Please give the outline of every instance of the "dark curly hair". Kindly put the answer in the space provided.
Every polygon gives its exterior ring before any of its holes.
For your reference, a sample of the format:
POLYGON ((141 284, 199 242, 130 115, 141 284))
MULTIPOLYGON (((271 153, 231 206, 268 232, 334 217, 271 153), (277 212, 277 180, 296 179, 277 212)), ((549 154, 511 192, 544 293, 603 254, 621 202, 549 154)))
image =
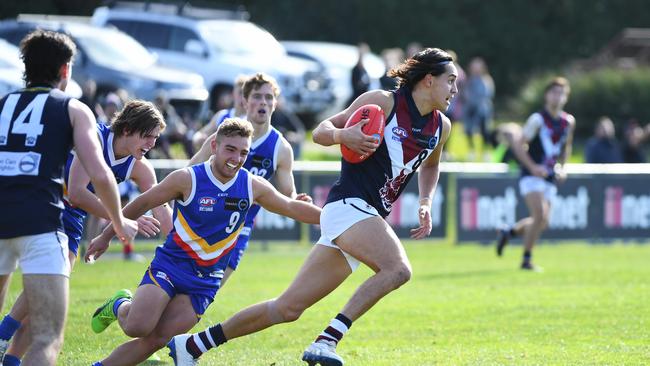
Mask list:
POLYGON ((21 57, 25 66, 25 69, 23 78, 28 86, 34 84, 47 84, 51 85, 57 83, 61 77, 59 73, 61 66, 71 61, 75 54, 76 50, 76 46, 72 40, 67 35, 57 32, 38 29, 25 36, 20 44, 21 57))
POLYGON ((448 53, 438 48, 427 48, 417 53, 403 62, 403 63, 392 69, 388 72, 388 76, 398 79, 398 87, 406 86, 411 88, 421 80, 428 74, 435 76, 443 74, 446 70, 446 65, 453 62, 452 56, 448 53))

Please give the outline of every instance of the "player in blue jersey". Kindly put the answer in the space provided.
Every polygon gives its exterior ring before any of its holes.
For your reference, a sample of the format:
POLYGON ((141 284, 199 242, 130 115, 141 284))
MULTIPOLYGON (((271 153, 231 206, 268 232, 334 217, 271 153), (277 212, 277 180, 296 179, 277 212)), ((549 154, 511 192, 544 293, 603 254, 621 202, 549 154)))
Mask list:
MULTIPOLYGON (((141 191, 146 191, 157 183, 155 171, 143 155, 154 146, 157 138, 165 126, 164 118, 152 103, 144 101, 134 100, 128 102, 115 118, 110 127, 100 123, 96 125, 102 146, 104 159, 118 182, 133 180, 141 191)), ((64 202, 65 208, 62 215, 64 231, 68 238, 68 254, 71 269, 75 263, 84 225, 84 220, 88 212, 106 219, 110 218, 95 194, 88 175, 75 154, 70 153, 64 172, 64 178, 67 189, 64 189, 64 202)), ((21 293, 10 312, 0 323, 0 343, 8 342, 17 330, 14 340, 5 354, 0 348, 0 358, 5 366, 15 366, 20 364, 20 358, 25 352, 29 343, 24 327, 15 328, 26 323, 27 305, 21 293)), ((140 233, 148 237, 157 234, 161 229, 165 234, 172 228, 171 211, 166 204, 152 210, 154 219, 144 215, 137 220, 140 233)))
MULTIPOLYGON (((318 224, 321 210, 312 204, 290 199, 276 191, 269 182, 241 168, 249 152, 253 130, 249 122, 239 119, 228 119, 221 124, 212 145, 213 157, 207 162, 172 172, 159 184, 137 198, 123 209, 126 217, 137 217, 150 208, 175 199, 174 226, 163 245, 157 248, 155 257, 146 271, 135 295, 132 299, 127 290, 121 290, 97 310, 92 319, 92 327, 95 332, 101 332, 116 319, 126 335, 137 338, 120 346, 98 365, 132 365, 141 362, 168 342, 173 336, 187 331, 193 327, 210 304, 219 288, 231 252, 243 228, 247 212, 254 202, 271 211, 307 223, 318 224)), ((109 227, 90 244, 86 258, 98 257, 107 249, 112 233, 109 227)))
POLYGON ((238 75, 233 86, 231 97, 233 106, 230 108, 220 110, 214 114, 214 115, 206 125, 194 134, 192 138, 195 149, 200 149, 203 145, 207 138, 215 133, 219 124, 220 124, 227 118, 245 118, 246 114, 246 110, 244 104, 244 100, 242 91, 244 83, 249 76, 243 75, 238 75))
POLYGON ((429 48, 416 54, 391 71, 389 76, 398 78, 399 88, 392 92, 376 90, 364 93, 345 110, 320 123, 313 133, 314 141, 323 145, 344 144, 360 154, 373 154, 360 164, 350 164, 343 160, 340 178, 331 189, 321 215, 321 237, 288 289, 277 298, 248 307, 227 320, 197 334, 176 336, 169 344, 176 365, 193 365, 201 354, 232 339, 256 332, 279 323, 295 321, 309 307, 338 287, 362 261, 376 273, 363 283, 342 310, 308 348, 302 358, 310 364, 343 365, 343 360, 335 352, 336 346, 351 325, 385 295, 399 287, 410 279, 411 267, 401 243, 385 217, 415 171, 419 169, 418 180, 420 197, 419 226, 411 230, 411 238, 418 239, 426 237, 431 231, 431 202, 438 178, 440 157, 451 128, 450 122, 443 114, 457 92, 456 82, 457 72, 450 55, 438 48, 429 48), (377 104, 384 110, 387 122, 383 141, 378 145, 374 138, 363 133, 361 129, 368 120, 344 129, 345 123, 354 111, 365 104, 377 104))
POLYGON ((521 166, 521 178, 519 182, 520 193, 524 197, 530 216, 520 220, 512 227, 499 230, 497 241, 497 253, 500 257, 509 239, 515 236, 523 236, 524 244, 524 250, 521 269, 528 270, 542 270, 532 263, 532 251, 536 241, 547 226, 550 212, 551 203, 557 192, 556 184, 565 180, 566 176, 563 166, 571 152, 575 120, 573 116, 567 113, 563 109, 568 100, 570 89, 569 81, 562 77, 557 77, 546 86, 544 94, 544 106, 543 110, 533 113, 528 119, 522 130, 520 138, 512 143, 511 147, 521 166), (528 146, 527 152, 524 146, 528 146))
POLYGON ((7 213, 0 218, 0 270, 2 285, 6 287, 9 274, 14 271, 19 263, 23 274, 23 286, 30 323, 31 342, 24 359, 24 365, 54 365, 63 342, 63 331, 67 313, 70 264, 68 258, 67 238, 64 234, 61 220, 63 187, 63 170, 70 149, 74 147, 97 192, 121 240, 130 243, 137 231, 137 223, 122 217, 116 181, 101 155, 101 147, 96 136, 94 115, 83 103, 62 94, 71 76, 71 64, 76 48, 70 38, 60 33, 37 30, 27 35, 21 42, 21 57, 25 65, 26 89, 10 94, 0 99, 0 207, 7 213))
MULTIPOLYGON (((271 117, 276 108, 280 90, 275 78, 260 72, 245 79, 242 87, 243 101, 246 111, 246 118, 253 126, 252 146, 243 167, 251 173, 273 182, 278 191, 288 197, 312 203, 312 198, 304 193, 297 194, 293 174, 293 151, 290 144, 277 129, 271 126, 271 117)), ((221 283, 222 287, 239 264, 248 245, 255 218, 260 209, 260 205, 253 205, 248 212, 244 227, 231 256, 223 279, 221 283)), ((193 165, 207 160, 211 155, 210 140, 216 138, 213 134, 206 141, 201 148, 190 161, 188 165, 193 165)))

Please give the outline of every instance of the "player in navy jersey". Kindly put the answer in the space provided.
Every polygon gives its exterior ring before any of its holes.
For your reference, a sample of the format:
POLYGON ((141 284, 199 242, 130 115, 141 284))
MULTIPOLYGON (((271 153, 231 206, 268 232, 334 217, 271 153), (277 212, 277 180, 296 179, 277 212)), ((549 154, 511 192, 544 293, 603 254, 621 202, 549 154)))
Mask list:
POLYGON ((497 241, 497 253, 500 257, 509 239, 515 236, 523 236, 524 244, 524 250, 521 269, 528 270, 541 270, 532 263, 532 252, 534 245, 548 224, 551 203, 557 192, 556 184, 565 180, 566 176, 563 166, 571 152, 573 136, 575 125, 575 118, 567 113, 563 109, 568 100, 570 89, 569 81, 562 77, 557 77, 546 86, 544 94, 544 106, 543 110, 533 113, 528 119, 522 130, 520 139, 514 142, 511 147, 521 166, 521 178, 519 182, 520 193, 524 197, 530 216, 520 220, 511 228, 499 229, 497 241), (527 144, 529 150, 524 149, 527 144))
MULTIPOLYGON (((126 217, 137 217, 148 210, 170 200, 175 200, 174 215, 174 226, 163 245, 159 247, 132 300, 127 290, 121 290, 97 310, 91 323, 94 332, 101 332, 116 319, 127 336, 137 338, 118 347, 109 357, 97 364, 107 366, 118 364, 137 364, 162 347, 175 335, 189 330, 195 325, 212 301, 219 287, 232 250, 243 228, 247 212, 254 202, 271 211, 307 223, 318 224, 321 210, 312 204, 290 199, 276 191, 269 182, 241 168, 249 152, 253 130, 249 122, 238 119, 228 119, 219 126, 216 139, 211 142, 213 155, 209 161, 172 172, 158 185, 144 193, 124 208, 126 217)), ((90 243, 86 258, 99 257, 107 248, 113 232, 109 228, 90 243)))
POLYGON ((360 164, 352 164, 342 161, 341 176, 332 188, 321 216, 321 237, 290 286, 277 298, 248 307, 227 320, 197 334, 176 336, 169 344, 176 365, 192 365, 202 353, 229 340, 262 330, 275 324, 297 320, 302 312, 338 287, 362 261, 376 273, 363 283, 342 310, 308 348, 302 358, 310 364, 343 365, 343 360, 335 352, 336 346, 352 323, 372 307, 377 301, 409 280, 411 275, 411 267, 403 247, 393 230, 385 220, 393 205, 415 171, 419 170, 418 179, 420 199, 418 227, 411 230, 411 238, 418 239, 427 237, 431 230, 431 202, 438 178, 440 157, 451 128, 450 122, 443 114, 457 92, 456 82, 457 72, 450 55, 438 48, 429 48, 416 54, 391 71, 389 76, 398 78, 399 88, 392 92, 376 90, 364 93, 345 110, 320 123, 313 133, 314 141, 322 145, 345 144, 359 154, 373 154, 360 164), (355 110, 366 104, 378 104, 387 116, 384 139, 380 145, 360 130, 367 120, 349 128, 344 128, 346 121, 355 110))
POLYGON ((9 275, 20 264, 23 275, 23 289, 27 305, 27 313, 30 318, 30 345, 24 359, 24 365, 54 365, 63 342, 63 331, 67 313, 70 264, 68 258, 67 238, 64 234, 61 220, 63 187, 63 169, 71 147, 75 148, 121 240, 130 243, 137 231, 137 222, 122 217, 116 181, 101 155, 101 147, 97 138, 93 113, 84 104, 62 94, 71 76, 71 62, 76 50, 74 43, 66 36, 60 33, 37 30, 27 35, 21 42, 21 57, 25 65, 26 89, 11 93, 0 99, 0 206, 7 213, 0 218, 0 270, 2 285, 6 286, 9 275))
MULTIPOLYGON (((312 203, 312 198, 304 193, 297 194, 293 174, 293 151, 290 144, 277 129, 271 126, 271 117, 276 108, 280 89, 275 79, 268 75, 259 73, 245 79, 242 89, 246 114, 246 118, 253 126, 253 132, 251 148, 243 167, 251 173, 270 181, 273 179, 275 188, 287 197, 312 203)), ((237 268, 248 245, 255 218, 260 209, 260 205, 253 205, 248 212, 244 227, 231 256, 221 286, 223 286, 232 273, 237 268)), ((216 137, 212 134, 188 164, 193 165, 207 160, 210 155, 210 140, 216 137)))
POLYGON ((220 110, 214 114, 214 115, 206 125, 194 134, 192 138, 194 147, 199 150, 203 145, 207 138, 215 133, 219 125, 227 118, 245 118, 246 114, 243 95, 242 91, 244 83, 249 76, 243 75, 238 75, 233 86, 232 95, 232 103, 234 107, 220 110))
MULTIPOLYGON (((157 183, 154 169, 143 155, 154 146, 157 138, 165 126, 164 118, 152 103, 138 100, 128 102, 111 123, 110 127, 100 123, 96 124, 98 133, 103 150, 103 157, 118 182, 133 180, 142 191, 146 191, 157 183)), ((88 175, 74 153, 70 153, 64 172, 64 210, 62 216, 64 231, 68 239, 68 255, 71 269, 75 263, 84 226, 84 220, 88 212, 105 219, 109 218, 105 209, 96 197, 88 175)), ((171 210, 165 205, 152 209, 155 220, 145 215, 137 219, 139 230, 145 236, 156 235, 161 229, 165 234, 172 229, 171 210)), ((0 341, 8 341, 12 337, 17 325, 26 324, 27 305, 21 293, 10 312, 0 323, 0 341)), ((0 354, 0 358, 6 366, 18 365, 21 357, 29 344, 23 327, 20 327, 5 355, 0 354)))

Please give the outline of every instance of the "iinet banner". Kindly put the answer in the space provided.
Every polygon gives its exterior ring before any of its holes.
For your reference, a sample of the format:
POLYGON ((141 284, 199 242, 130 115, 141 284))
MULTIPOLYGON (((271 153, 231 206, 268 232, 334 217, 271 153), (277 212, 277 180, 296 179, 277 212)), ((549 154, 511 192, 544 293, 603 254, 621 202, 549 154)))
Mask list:
MULTIPOLYGON (((608 239, 648 237, 648 232, 643 230, 650 228, 650 190, 644 180, 638 176, 604 175, 572 176, 571 178, 558 186, 558 194, 551 202, 551 209, 548 230, 543 234, 543 238, 558 239, 582 238, 587 239, 608 239)), ((460 241, 490 241, 495 239, 497 229, 514 224, 518 220, 529 215, 524 198, 519 194, 518 177, 498 177, 457 177, 458 203, 457 207, 458 237, 460 241)))

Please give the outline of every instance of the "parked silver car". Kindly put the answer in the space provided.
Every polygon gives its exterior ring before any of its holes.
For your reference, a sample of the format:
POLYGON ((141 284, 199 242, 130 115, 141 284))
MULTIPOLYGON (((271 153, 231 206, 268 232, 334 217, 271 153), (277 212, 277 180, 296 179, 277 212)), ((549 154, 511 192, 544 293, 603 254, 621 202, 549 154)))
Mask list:
POLYGON ((82 85, 88 78, 96 81, 98 93, 119 88, 123 88, 136 98, 153 100, 160 90, 165 90, 172 103, 194 104, 196 112, 207 98, 209 92, 204 88, 202 77, 195 73, 159 66, 156 61, 156 57, 128 35, 115 29, 102 28, 76 22, 40 21, 22 21, 10 20, 0 22, 0 37, 17 46, 25 35, 37 28, 59 31, 70 35, 79 48, 73 64, 73 78, 82 85))
POLYGON ((93 17, 93 24, 104 26, 113 26, 131 35, 151 51, 159 55, 160 61, 164 64, 197 72, 203 76, 207 87, 211 94, 211 105, 213 110, 218 108, 219 97, 230 92, 235 79, 238 75, 265 72, 275 77, 279 82, 286 106, 297 113, 313 115, 328 107, 334 99, 326 79, 316 62, 288 56, 281 44, 268 32, 245 19, 245 13, 199 9, 168 4, 115 2, 109 7, 96 8, 93 17))
MULTIPOLYGON (((314 61, 319 63, 331 81, 330 88, 334 95, 335 99, 331 106, 318 115, 319 119, 325 118, 347 107, 346 103, 352 95, 351 72, 358 60, 359 51, 357 46, 353 45, 338 43, 307 41, 282 41, 281 43, 291 56, 303 58, 314 61)), ((373 53, 366 53, 363 60, 365 68, 370 77, 370 89, 376 89, 380 87, 379 80, 386 72, 384 63, 380 57, 373 53)))

